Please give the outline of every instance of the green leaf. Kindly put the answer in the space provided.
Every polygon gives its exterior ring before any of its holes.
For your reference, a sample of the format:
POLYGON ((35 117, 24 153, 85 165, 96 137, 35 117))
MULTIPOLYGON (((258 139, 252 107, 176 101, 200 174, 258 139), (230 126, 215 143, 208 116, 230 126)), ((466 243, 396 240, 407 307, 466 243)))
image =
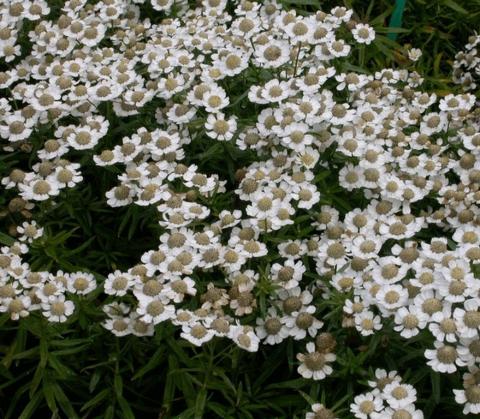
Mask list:
POLYGON ((71 369, 59 361, 57 357, 51 355, 48 360, 48 362, 49 366, 53 368, 58 375, 58 378, 62 379, 66 379, 68 378, 76 375, 76 373, 71 369))
POLYGON ((101 403, 102 401, 110 396, 110 391, 109 389, 105 389, 101 391, 95 396, 83 405, 80 410, 82 412, 101 403))
POLYGON ((30 400, 18 418, 19 419, 29 419, 34 414, 36 409, 39 405, 42 399, 42 393, 40 392, 36 392, 30 399, 30 400))
POLYGON ((461 6, 459 4, 452 0, 443 0, 444 5, 459 13, 464 14, 468 14, 468 11, 461 6))
POLYGON ((205 388, 201 388, 197 395, 195 403, 195 419, 199 419, 203 418, 204 411, 207 397, 207 392, 205 388))
POLYGON ((92 393, 96 387, 101 377, 101 370, 97 369, 98 370, 95 370, 91 377, 89 385, 89 392, 92 393))
POLYGON ((52 412, 52 413, 57 412, 57 408, 56 401, 54 396, 54 392, 52 382, 49 378, 46 377, 43 381, 42 384, 42 388, 44 397, 47 403, 47 405, 52 412))
POLYGON ((435 372, 431 372, 431 376, 432 392, 433 398, 436 404, 438 404, 440 400, 441 396, 441 391, 440 376, 439 374, 435 372))
POLYGON ((164 359, 163 348, 159 348, 155 353, 143 367, 139 369, 139 371, 132 377, 132 381, 136 380, 141 377, 145 375, 148 372, 160 365, 163 359, 164 359))
POLYGON ((45 338, 41 338, 40 341, 40 360, 39 365, 41 368, 45 368, 47 364, 48 360, 48 344, 45 338))
POLYGON ((67 416, 70 419, 75 419, 79 417, 76 413, 67 397, 59 385, 54 385, 53 389, 54 389, 55 398, 63 411, 67 416))
POLYGON ((113 419, 114 417, 114 407, 113 405, 109 405, 105 411, 104 415, 104 419, 113 419))
POLYGON ((117 396, 117 397, 121 397, 123 392, 123 383, 122 378, 120 374, 115 374, 114 379, 114 389, 117 396))
POLYGON ((120 396, 120 397, 117 398, 117 401, 123 414, 121 418, 130 419, 135 419, 135 416, 128 403, 124 398, 120 396))
POLYGON ((36 369, 35 373, 31 382, 30 383, 30 389, 29 394, 31 398, 36 392, 43 378, 43 377, 45 370, 43 367, 39 366, 36 369))
POLYGON ((8 235, 4 233, 0 232, 0 243, 4 245, 11 246, 15 241, 15 239, 8 235))

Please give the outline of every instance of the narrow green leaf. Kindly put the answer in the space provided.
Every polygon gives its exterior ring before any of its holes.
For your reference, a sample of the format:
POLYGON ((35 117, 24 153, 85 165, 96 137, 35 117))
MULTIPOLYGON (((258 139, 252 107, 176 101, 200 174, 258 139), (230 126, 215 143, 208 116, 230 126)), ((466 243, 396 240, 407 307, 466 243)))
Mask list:
POLYGON ((42 366, 38 366, 33 377, 31 382, 30 383, 30 387, 29 396, 32 397, 36 392, 43 378, 43 377, 45 370, 42 366))
POLYGON ((12 246, 15 241, 15 239, 8 235, 4 233, 0 232, 0 243, 7 246, 12 246))
POLYGON ((118 396, 117 401, 122 411, 122 418, 129 419, 135 419, 135 416, 128 403, 123 397, 119 397, 118 396))
POLYGON ((47 405, 52 412, 53 413, 57 412, 57 407, 52 383, 50 379, 46 378, 45 378, 42 383, 42 389, 43 395, 46 401, 47 405))
POLYGON ((109 389, 105 389, 101 391, 95 396, 83 405, 80 410, 82 412, 101 403, 104 399, 108 398, 110 394, 110 390, 109 389))
POLYGON ((115 374, 114 379, 114 389, 117 396, 117 397, 121 397, 123 392, 123 383, 122 378, 120 374, 115 374))
POLYGON ((155 353, 143 367, 139 369, 139 371, 132 377, 132 381, 136 380, 144 375, 159 365, 162 361, 164 356, 163 352, 163 348, 159 348, 155 353))
POLYGON ((444 5, 459 13, 464 14, 468 14, 468 11, 465 9, 460 5, 454 1, 452 0, 443 0, 444 5))
POLYGON ((207 392, 205 388, 201 388, 197 395, 195 403, 195 418, 198 419, 202 419, 203 417, 207 396, 207 392))
POLYGON ((29 419, 34 414, 36 409, 39 405, 41 401, 42 397, 42 393, 41 392, 37 392, 32 398, 31 396, 29 403, 27 404, 22 412, 18 418, 19 419, 29 419))
POLYGON ((54 385, 53 389, 54 389, 55 398, 63 411, 67 416, 70 419, 74 419, 78 418, 78 416, 72 406, 69 400, 59 385, 54 385))

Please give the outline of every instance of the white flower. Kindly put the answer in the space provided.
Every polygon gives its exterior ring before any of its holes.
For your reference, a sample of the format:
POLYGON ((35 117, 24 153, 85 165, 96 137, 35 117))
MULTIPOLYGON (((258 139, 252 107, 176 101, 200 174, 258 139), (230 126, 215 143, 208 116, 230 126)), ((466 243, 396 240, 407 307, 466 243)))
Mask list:
POLYGON ((278 282, 282 287, 286 289, 290 289, 298 286, 301 280, 303 275, 306 271, 304 264, 300 261, 295 262, 295 260, 287 259, 283 265, 276 263, 272 265, 271 272, 273 281, 278 282))
POLYGON ((253 329, 250 327, 241 326, 237 324, 236 326, 232 326, 230 329, 229 337, 241 348, 246 350, 250 352, 257 352, 259 347, 260 339, 255 333, 253 329))
POLYGON ((394 326, 394 330, 400 333, 401 336, 408 339, 418 334, 420 330, 426 327, 428 320, 428 315, 422 312, 420 308, 414 305, 407 307, 401 307, 397 310, 396 310, 394 319, 396 326, 394 326))
POLYGON ((315 318, 314 314, 316 310, 314 306, 308 306, 302 307, 299 311, 295 311, 290 315, 284 317, 284 321, 286 325, 289 329, 289 335, 293 337, 296 340, 301 340, 305 338, 307 334, 311 337, 315 337, 319 329, 323 326, 323 322, 315 318))
POLYGON ((95 290, 97 285, 95 278, 92 274, 83 272, 76 272, 69 275, 67 285, 67 290, 72 293, 80 295, 85 295, 95 290))
POLYGON ((22 225, 17 227, 17 232, 22 235, 19 239, 21 241, 25 241, 29 243, 38 238, 42 236, 44 229, 37 226, 36 221, 28 222, 24 221, 22 225))
POLYGON ((416 395, 417 393, 414 387, 408 384, 401 383, 395 382, 386 385, 382 392, 382 394, 385 400, 392 408, 396 409, 403 408, 412 404, 416 401, 416 395))
POLYGON ((409 48, 408 51, 408 57, 411 61, 415 62, 419 60, 420 59, 422 55, 422 51, 420 49, 416 48, 409 48))
POLYGON ((153 298, 155 299, 146 300, 142 299, 139 302, 136 312, 140 317, 141 320, 147 323, 152 323, 155 325, 167 320, 172 319, 175 315, 175 307, 169 304, 165 304, 164 300, 153 298))
POLYGON ((375 32, 373 28, 367 24, 358 23, 352 30, 352 34, 354 38, 358 43, 365 44, 370 44, 375 38, 375 32))
POLYGON ((41 304, 42 314, 51 322, 57 322, 62 323, 66 321, 69 316, 73 313, 75 307, 73 302, 65 299, 65 295, 61 294, 51 299, 47 302, 41 304))
POLYGON ((115 317, 107 319, 102 323, 103 327, 110 331, 117 336, 120 337, 128 335, 132 333, 131 325, 131 321, 129 317, 115 317))
POLYGON ((306 419, 314 419, 323 417, 333 419, 338 419, 332 411, 326 408, 323 404, 318 403, 314 403, 316 404, 311 405, 311 412, 307 412, 305 418, 306 419))
POLYGON ((182 332, 180 336, 187 340, 196 346, 201 346, 205 343, 211 340, 215 335, 214 331, 208 329, 200 323, 195 323, 191 325, 186 324, 182 326, 182 332))
POLYGON ((232 117, 227 119, 223 113, 219 112, 215 114, 211 114, 207 117, 207 121, 205 125, 207 135, 212 138, 221 141, 227 141, 233 138, 233 136, 237 128, 236 118, 232 117))
POLYGON ((268 311, 268 315, 265 319, 259 318, 256 319, 257 326, 255 329, 256 334, 261 341, 266 344, 273 345, 278 344, 288 337, 289 333, 288 329, 285 325, 285 320, 277 315, 275 310, 272 306, 268 311))
POLYGON ((118 270, 108 275, 104 283, 104 292, 109 295, 122 296, 126 295, 129 289, 134 285, 135 281, 132 275, 127 273, 123 273, 118 270))
POLYGON ((306 345, 307 353, 301 353, 297 354, 297 358, 301 363, 297 370, 299 374, 308 379, 321 380, 332 373, 333 370, 329 363, 335 361, 336 357, 333 353, 323 353, 315 351, 315 343, 310 342, 306 345))
POLYGON ((453 392, 455 396, 455 401, 459 404, 464 404, 463 413, 464 415, 473 414, 480 414, 480 385, 475 384, 469 386, 462 390, 454 389, 453 392))
POLYGON ((366 310, 354 316, 355 326, 357 330, 364 336, 368 336, 374 334, 375 330, 380 330, 382 327, 381 318, 377 315, 375 316, 373 312, 366 310))
POLYGON ((452 373, 456 371, 458 366, 464 366, 467 364, 462 360, 461 360, 455 346, 454 346, 437 341, 434 342, 435 349, 427 349, 424 354, 428 360, 427 365, 431 366, 434 371, 445 373, 452 373))
POLYGON ((354 403, 350 404, 350 410, 353 415, 357 418, 362 419, 367 419, 371 417, 375 412, 379 412, 383 407, 383 402, 381 397, 373 392, 369 392, 364 394, 359 395, 354 398, 354 403))

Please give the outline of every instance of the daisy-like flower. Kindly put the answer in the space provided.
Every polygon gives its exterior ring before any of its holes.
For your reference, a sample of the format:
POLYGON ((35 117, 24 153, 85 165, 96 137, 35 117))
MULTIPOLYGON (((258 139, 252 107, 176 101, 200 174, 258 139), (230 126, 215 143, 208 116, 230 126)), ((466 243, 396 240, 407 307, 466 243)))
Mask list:
POLYGON ((32 178, 26 183, 19 184, 19 188, 21 192, 22 197, 27 200, 44 201, 49 199, 50 197, 58 195, 60 191, 59 187, 59 183, 55 180, 50 178, 49 180, 38 178, 32 178))
POLYGON ((205 343, 211 340, 215 335, 214 331, 206 328, 206 327, 199 323, 195 323, 191 325, 183 325, 182 328, 181 337, 187 340, 191 343, 196 346, 201 346, 205 343))
POLYGON ((42 313, 50 322, 58 323, 62 323, 68 320, 67 319, 74 311, 75 306, 73 302, 69 300, 66 300, 65 295, 61 294, 42 304, 41 303, 42 313))
POLYGON ((407 53, 409 60, 413 62, 417 62, 421 57, 422 56, 422 52, 420 49, 416 48, 409 48, 407 51, 407 53))
POLYGON ((118 270, 108 275, 104 283, 104 292, 109 295, 124 296, 135 283, 135 279, 131 274, 127 273, 123 273, 118 270))
POLYGON ((423 419, 424 417, 423 412, 417 408, 412 404, 395 409, 388 407, 381 412, 372 414, 372 419, 383 419, 385 418, 392 419, 400 417, 400 418, 405 417, 411 419, 423 419))
POLYGON ((114 318, 110 318, 105 320, 102 325, 106 329, 111 331, 112 333, 118 337, 126 336, 132 333, 131 326, 131 321, 129 317, 121 317, 115 316, 114 318))
POLYGON ((373 388, 378 390, 383 391, 386 385, 394 382, 399 383, 403 380, 401 378, 396 371, 391 371, 387 372, 387 371, 383 369, 377 368, 375 371, 375 376, 374 380, 368 381, 369 386, 373 388))
POLYGON ((106 192, 107 204, 112 207, 116 207, 125 206, 133 202, 134 190, 129 186, 122 184, 123 185, 117 186, 106 192))
POLYGON ((67 284, 67 289, 70 293, 81 295, 85 295, 95 290, 97 286, 95 278, 92 274, 84 272, 76 272, 71 274, 70 273, 67 284))
POLYGON ((286 289, 290 289, 298 286, 306 269, 304 265, 300 260, 296 262, 288 258, 283 265, 276 263, 272 265, 271 272, 272 278, 274 282, 278 282, 282 287, 286 289))
POLYGON ((408 384, 400 383, 396 382, 392 382, 384 387, 382 394, 385 400, 392 408, 396 409, 403 408, 412 404, 416 401, 416 391, 414 387, 408 384))
POLYGON ((257 352, 259 345, 260 341, 259 337, 255 334, 254 330, 249 326, 242 326, 238 325, 231 327, 229 336, 232 341, 236 343, 239 347, 250 352, 257 352))
POLYGON ((301 363, 297 370, 302 377, 315 380, 321 380, 332 373, 334 369, 328 364, 336 360, 335 354, 318 352, 315 348, 315 344, 313 342, 309 342, 306 346, 307 352, 297 354, 297 359, 301 363))
POLYGON ((358 23, 352 30, 352 34, 356 42, 357 42, 361 44, 370 44, 375 38, 375 32, 373 28, 367 24, 358 23))
POLYGON ((215 114, 210 114, 207 118, 207 122, 205 123, 205 127, 207 131, 207 135, 212 138, 221 141, 227 141, 232 139, 237 127, 236 119, 232 117, 227 119, 226 119, 224 113, 219 112, 215 114))
POLYGON ((307 306, 298 311, 293 312, 290 316, 285 316, 284 320, 286 325, 289 329, 289 335, 293 337, 296 340, 302 340, 308 335, 315 337, 319 329, 323 326, 323 322, 315 318, 314 314, 316 310, 314 306, 307 306))
POLYGON ((364 394, 359 395, 354 398, 354 402, 350 406, 350 410, 353 415, 357 418, 362 419, 367 419, 373 416, 374 413, 380 412, 383 407, 383 402, 381 397, 373 392, 369 392, 364 394))
POLYGON ((316 404, 311 405, 311 411, 306 413, 305 419, 315 419, 319 418, 330 419, 337 419, 337 417, 335 413, 331 410, 326 408, 323 404, 318 403, 314 403, 316 404))
POLYGON ((379 291, 376 293, 375 297, 377 301, 381 308, 390 311, 395 311, 399 308, 405 305, 408 300, 408 291, 400 285, 386 285, 381 287, 379 291))
POLYGON ((255 49, 254 54, 254 61, 259 67, 268 68, 277 68, 287 63, 290 58, 289 53, 290 49, 289 44, 285 41, 275 40, 269 40, 266 44, 260 45, 255 49))
POLYGON ((396 326, 394 326, 394 330, 400 333, 401 336, 408 339, 418 334, 420 330, 426 327, 428 320, 428 315, 422 312, 420 308, 414 305, 407 307, 401 307, 397 310, 396 310, 394 319, 396 326))
POLYGON ((455 346, 437 341, 434 342, 435 349, 427 349, 425 352, 425 356, 429 361, 426 363, 435 371, 445 373, 452 373, 456 371, 459 366, 465 366, 466 364, 459 356, 455 346))
POLYGON ((7 312, 10 317, 10 319, 15 321, 28 316, 33 308, 31 308, 31 298, 26 295, 21 295, 11 298, 5 298, 0 305, 0 312, 7 312))
POLYGON ((355 327, 358 330, 362 336, 368 336, 373 334, 376 330, 380 330, 382 327, 381 318, 377 315, 370 311, 366 310, 362 312, 354 315, 355 327))
POLYGON ((22 235, 19 238, 20 241, 30 243, 34 240, 42 236, 44 229, 37 225, 36 221, 28 222, 24 221, 22 225, 17 227, 17 232, 22 235))
POLYGON ((480 304, 475 297, 471 299, 469 299, 463 303, 463 308, 459 307, 455 308, 453 312, 453 317, 455 320, 459 335, 465 338, 473 338, 479 335, 480 327, 480 304))
POLYGON ((197 291, 195 283, 191 278, 187 277, 183 277, 181 278, 174 278, 167 283, 164 290, 164 294, 171 300, 176 303, 181 303, 184 299, 185 295, 189 295, 193 296, 196 295, 197 291))
POLYGON ((51 280, 42 284, 37 288, 35 292, 35 296, 43 303, 47 303, 65 292, 65 284, 59 280, 51 280))
POLYGON ((203 106, 205 106, 205 110, 210 113, 218 113, 224 108, 229 105, 230 101, 225 91, 219 86, 213 85, 210 90, 205 93, 203 97, 203 106))
POLYGON ((265 319, 259 318, 256 319, 257 326, 255 329, 256 334, 262 342, 270 345, 278 344, 288 337, 289 333, 288 329, 285 324, 283 317, 278 316, 275 309, 272 306, 268 311, 267 317, 265 319))
POLYGON ((459 404, 464 405, 463 412, 464 415, 473 414, 480 414, 480 384, 468 385, 465 389, 454 389, 453 392, 455 396, 455 401, 459 404))
POLYGON ((136 310, 136 312, 145 323, 152 323, 155 325, 167 320, 172 319, 175 315, 175 307, 170 304, 166 304, 164 300, 155 298, 150 300, 140 300, 139 304, 136 310))

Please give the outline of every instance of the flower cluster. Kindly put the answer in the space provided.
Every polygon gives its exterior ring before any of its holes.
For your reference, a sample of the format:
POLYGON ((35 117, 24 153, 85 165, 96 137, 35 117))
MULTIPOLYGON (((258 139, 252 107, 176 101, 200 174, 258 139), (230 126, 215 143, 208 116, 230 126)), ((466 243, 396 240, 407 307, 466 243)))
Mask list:
POLYGON ((457 53, 453 65, 453 79, 455 83, 460 84, 465 91, 470 91, 475 90, 478 86, 478 82, 480 78, 480 56, 479 51, 480 39, 479 35, 469 36, 468 42, 465 46, 465 50, 457 53))
POLYGON ((415 407, 416 396, 417 392, 413 386, 402 382, 402 378, 394 371, 388 372, 378 368, 375 372, 375 379, 368 382, 372 390, 355 397, 354 402, 350 405, 351 412, 356 418, 363 419, 407 418, 416 419, 423 419, 423 413, 415 407))
POLYGON ((0 249, 0 266, 2 274, 0 281, 0 313, 7 313, 12 320, 18 320, 29 315, 33 311, 40 310, 50 323, 63 323, 74 312, 75 304, 71 299, 72 295, 84 296, 95 290, 97 286, 96 280, 92 274, 85 272, 77 272, 67 273, 60 271, 53 273, 45 271, 33 271, 28 264, 22 258, 29 250, 29 244, 34 240, 42 237, 43 231, 34 221, 30 223, 25 222, 16 229, 20 235, 19 241, 10 246, 5 246, 0 249))
MULTIPOLYGON (((473 372, 480 358, 480 282, 476 275, 480 261, 480 122, 472 93, 452 94, 442 97, 421 90, 422 76, 414 71, 387 69, 370 74, 351 71, 346 59, 354 48, 365 48, 376 39, 373 28, 352 18, 352 11, 342 7, 305 16, 284 10, 278 2, 235 2, 235 13, 229 14, 224 0, 203 0, 197 9, 175 3, 175 16, 156 23, 141 17, 139 1, 103 0, 92 5, 83 0, 67 0, 55 20, 43 19, 51 12, 44 1, 14 1, 0 10, 0 56, 11 68, 0 73, 0 87, 11 94, 1 100, 0 132, 6 152, 31 151, 35 162, 30 169, 17 167, 1 180, 6 189, 19 191, 8 207, 13 212, 34 211, 44 203, 62 200, 66 189, 83 185, 82 164, 117 173, 117 185, 104 193, 108 207, 153 206, 158 210, 158 222, 162 230, 157 247, 144 253, 136 266, 109 273, 101 284, 105 327, 118 336, 155 334, 155 326, 166 320, 181 328, 181 337, 199 346, 218 336, 228 338, 247 351, 257 351, 260 344, 273 345, 288 339, 306 342, 306 352, 297 354, 298 373, 318 381, 333 372, 335 336, 320 332, 325 322, 320 304, 333 296, 342 297, 344 328, 354 328, 363 336, 373 335, 389 321, 405 340, 427 330, 435 337, 434 347, 425 349, 426 362, 436 371, 449 374, 466 365, 473 372), (235 182, 199 169, 201 162, 187 153, 189 145, 199 144, 250 153, 255 159, 232 173, 235 182), (18 31, 23 20, 33 21, 28 54, 18 46, 18 31), (219 212, 212 209, 211 199, 231 193, 232 205, 219 212), (151 123, 130 129, 132 117, 152 114, 151 123), (358 196, 356 207, 339 197, 358 196), (239 93, 233 88, 237 83, 246 89, 239 93)), ((50 321, 63 322, 74 310, 70 294, 85 295, 98 288, 94 275, 82 272, 33 272, 21 256, 42 233, 33 221, 16 229, 22 244, 1 248, 0 308, 16 320, 39 308, 50 321)), ((358 417, 393 417, 395 410, 409 413, 399 417, 421 417, 414 407, 415 391, 395 374, 378 373, 377 378, 391 381, 356 399, 351 411, 358 417)), ((475 413, 479 399, 476 381, 455 393, 457 401, 475 413)), ((151 0, 153 9, 168 13, 174 1, 151 0)), ((471 68, 476 59, 457 58, 471 68)), ((473 53, 477 40, 468 47, 473 53)))

